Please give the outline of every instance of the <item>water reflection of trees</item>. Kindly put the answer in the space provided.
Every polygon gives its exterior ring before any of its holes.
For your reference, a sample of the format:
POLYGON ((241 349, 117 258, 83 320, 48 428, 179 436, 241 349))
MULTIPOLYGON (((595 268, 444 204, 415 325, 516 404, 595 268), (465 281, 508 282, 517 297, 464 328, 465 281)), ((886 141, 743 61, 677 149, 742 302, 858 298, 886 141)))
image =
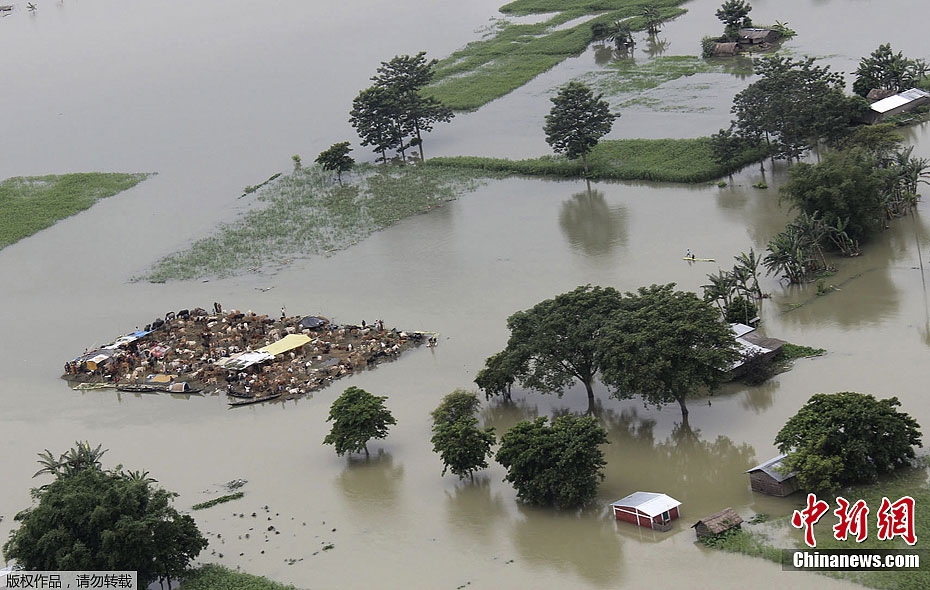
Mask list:
POLYGON ((744 397, 741 401, 742 407, 749 409, 758 414, 766 410, 772 406, 774 402, 774 393, 781 386, 777 380, 771 379, 761 384, 752 386, 747 386, 744 397))
POLYGON ((666 39, 655 36, 649 36, 644 47, 644 52, 651 58, 663 55, 668 49, 670 44, 668 40, 666 39))
POLYGON ((613 522, 604 516, 603 508, 591 509, 580 514, 521 506, 517 508, 521 516, 513 525, 512 543, 522 559, 537 567, 550 568, 559 572, 577 575, 591 585, 598 588, 618 587, 622 572, 622 539, 617 535, 613 522))
POLYGON ((342 496, 348 499, 351 504, 366 513, 396 506, 399 485, 404 473, 403 465, 394 465, 392 456, 381 448, 377 453, 369 457, 349 456, 348 464, 335 481, 342 492, 342 496))
POLYGON ((632 58, 632 47, 625 47, 618 48, 612 45, 606 44, 594 45, 594 55, 595 63, 602 66, 618 60, 632 58))
POLYGON ((449 523, 452 530, 467 532, 480 539, 488 539, 492 537, 492 533, 507 519, 507 510, 504 503, 499 494, 492 494, 492 488, 489 475, 476 475, 473 480, 466 479, 457 483, 453 491, 446 491, 446 512, 449 523))
POLYGON ((484 425, 495 427, 498 438, 519 421, 535 419, 539 415, 538 406, 530 403, 525 399, 515 399, 511 402, 507 402, 500 398, 494 398, 493 400, 483 403, 480 413, 481 420, 484 425))
POLYGON ((621 205, 610 207, 606 202, 604 193, 598 190, 590 190, 575 194, 562 204, 559 221, 563 233, 572 247, 581 249, 588 256, 597 256, 611 253, 617 244, 626 245, 628 219, 626 208, 621 205))
POLYGON ((621 412, 607 411, 600 414, 612 442, 605 450, 608 466, 607 477, 601 488, 602 493, 621 497, 638 490, 663 492, 679 499, 688 498, 687 511, 697 518, 708 512, 715 512, 729 506, 745 504, 751 499, 747 477, 744 472, 755 464, 755 452, 752 446, 745 443, 737 445, 728 437, 720 435, 713 440, 703 440, 700 431, 679 423, 663 441, 654 438, 654 420, 640 418, 635 409, 628 409, 621 412))

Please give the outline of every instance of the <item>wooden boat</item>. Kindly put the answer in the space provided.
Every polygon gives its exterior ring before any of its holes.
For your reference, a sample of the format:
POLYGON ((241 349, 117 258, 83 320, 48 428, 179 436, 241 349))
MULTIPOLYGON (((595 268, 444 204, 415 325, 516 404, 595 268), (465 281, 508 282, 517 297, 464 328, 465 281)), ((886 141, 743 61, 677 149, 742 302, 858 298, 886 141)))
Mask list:
POLYGON ((127 384, 125 385, 120 385, 116 387, 117 391, 125 392, 144 393, 157 393, 163 390, 152 385, 140 384, 127 384))
POLYGON ((249 405, 269 401, 280 398, 282 395, 282 393, 276 393, 274 394, 242 400, 242 401, 229 402, 229 407, 236 407, 245 405, 249 405))
POLYGON ((252 394, 248 394, 235 391, 226 391, 226 396, 243 399, 253 399, 255 396, 252 394))
POLYGON ((683 260, 691 262, 715 262, 715 259, 701 258, 683 257, 683 260))
POLYGON ((80 383, 71 389, 80 391, 87 390, 91 390, 106 389, 116 387, 116 385, 109 383, 80 383))

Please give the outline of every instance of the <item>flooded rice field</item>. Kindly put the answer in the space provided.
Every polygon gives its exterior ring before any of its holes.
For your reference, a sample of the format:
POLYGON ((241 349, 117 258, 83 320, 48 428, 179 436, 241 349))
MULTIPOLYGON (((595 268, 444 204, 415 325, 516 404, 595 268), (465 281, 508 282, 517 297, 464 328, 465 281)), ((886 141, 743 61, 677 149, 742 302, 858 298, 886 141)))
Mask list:
MULTIPOLYGON (((753 246, 758 253, 792 215, 777 200, 784 167, 766 165, 767 190, 750 187, 762 177, 758 165, 746 169, 725 188, 634 183, 559 182, 517 178, 491 181, 463 198, 388 228, 333 256, 294 261, 274 273, 249 273, 229 279, 159 283, 130 282, 159 258, 184 247, 244 210, 241 189, 289 166, 291 153, 310 158, 333 142, 353 139, 359 159, 365 156, 346 120, 351 100, 383 59, 424 49, 437 58, 465 44, 496 10, 496 2, 319 3, 169 2, 141 5, 102 0, 62 1, 0 19, 0 54, 5 55, 0 177, 90 170, 159 172, 133 189, 0 251, 0 515, 0 538, 5 540, 17 511, 27 507, 39 450, 62 451, 83 439, 110 449, 104 463, 149 470, 165 488, 179 492, 181 510, 216 496, 229 479, 246 479, 244 499, 194 513, 211 542, 200 561, 214 561, 306 588, 564 588, 677 587, 706 575, 719 588, 845 588, 851 584, 703 548, 688 527, 695 519, 730 505, 742 514, 788 514, 796 502, 753 494, 743 470, 772 456, 775 432, 813 393, 851 390, 901 398, 903 410, 930 426, 930 408, 925 399, 930 324, 927 285, 930 233, 926 200, 828 279, 842 289, 819 298, 813 285, 788 288, 771 277, 765 281, 764 329, 768 335, 829 351, 757 387, 731 385, 690 407, 690 430, 682 429, 677 409, 646 409, 636 400, 617 402, 599 386, 600 414, 609 433, 608 468, 596 505, 576 515, 520 506, 499 465, 483 472, 471 483, 440 476, 441 462, 431 451, 429 414, 443 394, 469 386, 486 357, 505 346, 507 315, 581 284, 610 285, 622 290, 669 281, 696 292, 717 264, 689 265, 680 259, 686 248, 729 267, 730 257, 753 246), (324 314, 339 324, 390 318, 400 327, 440 333, 440 346, 420 349, 301 399, 227 412, 225 398, 72 391, 59 378, 62 362, 166 312, 214 302, 258 313, 324 314), (367 460, 339 458, 323 442, 329 404, 348 385, 384 396, 398 423, 367 460), (609 519, 605 505, 636 490, 665 492, 682 501, 683 517, 669 533, 657 534, 609 519)), ((907 55, 930 57, 924 28, 930 8, 918 0, 899 2, 892 12, 881 2, 793 0, 776 4, 758 3, 752 15, 759 22, 786 21, 800 33, 784 49, 824 57, 837 69, 850 72, 860 56, 889 40, 907 55)), ((464 115, 426 139, 428 155, 474 154, 519 157, 547 152, 541 129, 551 89, 595 66, 594 48, 472 114, 464 115)), ((677 137, 707 135, 728 124, 730 99, 749 79, 713 73, 707 111, 672 113, 631 106, 615 126, 614 137, 677 137)), ((583 387, 558 398, 515 389, 513 405, 485 404, 481 419, 500 433, 521 419, 587 409, 583 387)), ((668 55, 695 54, 700 36, 717 32, 716 2, 698 0, 664 30, 668 55)), ((930 126, 907 130, 916 155, 930 158, 930 126)), ((663 85, 649 92, 668 102, 677 90, 663 85)))

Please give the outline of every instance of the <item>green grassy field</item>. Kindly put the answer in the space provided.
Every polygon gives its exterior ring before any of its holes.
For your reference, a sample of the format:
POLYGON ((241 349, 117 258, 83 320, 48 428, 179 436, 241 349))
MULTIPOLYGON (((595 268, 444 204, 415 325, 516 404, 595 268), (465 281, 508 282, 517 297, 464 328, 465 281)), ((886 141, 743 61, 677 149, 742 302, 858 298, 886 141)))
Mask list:
POLYGON ((134 186, 150 175, 146 174, 98 173, 94 172, 32 177, 13 177, 0 182, 0 245, 1 249, 52 225, 57 221, 75 214, 88 208, 98 200, 117 194, 134 186))
POLYGON ((338 185, 334 174, 323 172, 318 166, 306 167, 275 179, 256 192, 259 206, 231 224, 223 225, 212 235, 196 242, 187 250, 171 255, 157 262, 146 278, 153 282, 209 276, 227 276, 262 265, 287 263, 289 259, 329 253, 349 247, 374 232, 409 216, 427 211, 477 187, 480 181, 470 169, 413 166, 376 166, 362 163, 351 175, 344 175, 345 185, 338 185))
POLYGON ((192 571, 181 583, 178 590, 298 590, 295 586, 281 584, 259 576, 237 572, 216 564, 207 564, 192 571))
MULTIPOLYGON (((592 178, 687 183, 707 182, 724 176, 762 158, 764 153, 760 150, 748 150, 739 161, 728 167, 718 165, 713 160, 708 137, 693 139, 666 139, 652 140, 638 139, 601 141, 587 157, 592 178)), ((443 167, 470 168, 486 172, 562 177, 581 177, 584 173, 581 159, 571 160, 558 156, 545 156, 538 158, 521 160, 460 156, 432 158, 425 163, 427 168, 443 167)))
MULTIPOLYGON (((433 84, 424 91, 455 110, 473 110, 520 87, 536 76, 548 70, 567 58, 582 53, 593 40, 591 24, 595 22, 610 24, 615 21, 627 19, 633 30, 643 30, 645 26, 639 14, 644 5, 642 0, 517 0, 501 7, 500 12, 517 16, 547 13, 558 13, 544 22, 533 24, 516 24, 501 18, 485 32, 482 39, 469 44, 439 62, 436 68, 433 84), (571 20, 591 15, 593 17, 570 27, 558 28, 571 20)), ((684 0, 653 0, 664 19, 671 19, 687 11, 678 7, 684 0)))

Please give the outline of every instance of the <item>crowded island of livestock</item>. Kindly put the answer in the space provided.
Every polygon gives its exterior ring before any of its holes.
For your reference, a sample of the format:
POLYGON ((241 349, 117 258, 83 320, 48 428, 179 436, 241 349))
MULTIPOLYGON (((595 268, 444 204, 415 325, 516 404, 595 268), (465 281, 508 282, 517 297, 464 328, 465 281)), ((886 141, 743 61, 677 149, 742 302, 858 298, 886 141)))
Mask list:
POLYGON ((65 364, 63 377, 76 389, 114 388, 118 390, 143 393, 226 393, 232 406, 295 398, 322 388, 334 380, 379 362, 396 358, 403 351, 423 343, 434 347, 438 342, 437 334, 429 332, 388 330, 381 319, 369 323, 364 320, 358 325, 338 325, 321 316, 288 316, 283 306, 279 318, 236 310, 224 311, 221 303, 214 303, 212 313, 200 308, 172 312, 104 346, 90 350, 65 364))

